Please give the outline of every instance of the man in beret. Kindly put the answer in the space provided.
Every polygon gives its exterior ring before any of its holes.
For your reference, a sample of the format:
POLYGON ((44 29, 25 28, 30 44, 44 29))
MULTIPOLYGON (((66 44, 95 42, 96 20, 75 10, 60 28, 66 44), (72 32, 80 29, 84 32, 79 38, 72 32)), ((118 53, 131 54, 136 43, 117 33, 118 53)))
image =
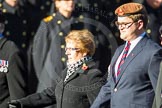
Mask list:
POLYGON ((120 32, 120 38, 126 42, 122 45, 117 48, 115 53, 110 63, 108 72, 110 73, 107 83, 102 87, 96 99, 92 105, 91 108, 151 108, 153 102, 158 75, 159 73, 160 63, 162 60, 162 48, 155 42, 150 39, 149 38, 145 32, 147 25, 148 20, 147 13, 144 6, 138 3, 128 3, 120 6, 114 11, 117 16, 116 26, 117 26, 120 32))

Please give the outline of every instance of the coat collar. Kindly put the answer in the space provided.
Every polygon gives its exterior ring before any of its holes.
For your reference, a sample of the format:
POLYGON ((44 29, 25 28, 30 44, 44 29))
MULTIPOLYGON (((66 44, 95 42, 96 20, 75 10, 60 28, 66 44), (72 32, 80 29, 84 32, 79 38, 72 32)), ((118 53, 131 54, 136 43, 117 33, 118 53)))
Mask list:
MULTIPOLYGON (((85 63, 87 67, 88 68, 84 70, 82 67, 84 66, 82 64, 76 72, 74 72, 74 74, 69 77, 69 79, 64 83, 66 83, 73 79, 79 75, 82 74, 86 74, 89 70, 90 69, 94 67, 96 67, 95 62, 92 60, 89 61, 85 63)), ((65 79, 67 72, 67 68, 66 68, 63 75, 63 79, 65 79)))
POLYGON ((0 39, 0 50, 2 48, 4 44, 7 40, 6 38, 2 37, 0 39))

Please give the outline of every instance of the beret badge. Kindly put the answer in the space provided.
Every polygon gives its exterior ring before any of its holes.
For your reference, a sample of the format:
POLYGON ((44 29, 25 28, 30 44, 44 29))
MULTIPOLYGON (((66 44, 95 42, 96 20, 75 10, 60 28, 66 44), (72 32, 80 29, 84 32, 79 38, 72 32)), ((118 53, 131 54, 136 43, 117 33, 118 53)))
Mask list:
POLYGON ((123 13, 122 9, 118 9, 118 12, 117 12, 119 16, 120 16, 124 15, 124 11, 123 13))

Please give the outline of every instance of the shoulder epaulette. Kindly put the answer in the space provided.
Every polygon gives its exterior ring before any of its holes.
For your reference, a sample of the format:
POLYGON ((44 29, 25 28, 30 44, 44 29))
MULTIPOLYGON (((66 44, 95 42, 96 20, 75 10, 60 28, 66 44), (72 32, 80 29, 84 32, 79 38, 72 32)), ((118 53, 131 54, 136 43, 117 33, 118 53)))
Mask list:
POLYGON ((48 22, 52 20, 53 18, 53 16, 51 15, 43 19, 45 21, 43 22, 48 22))
POLYGON ((45 21, 43 22, 48 22, 52 20, 56 15, 56 13, 53 13, 53 14, 43 19, 45 21))

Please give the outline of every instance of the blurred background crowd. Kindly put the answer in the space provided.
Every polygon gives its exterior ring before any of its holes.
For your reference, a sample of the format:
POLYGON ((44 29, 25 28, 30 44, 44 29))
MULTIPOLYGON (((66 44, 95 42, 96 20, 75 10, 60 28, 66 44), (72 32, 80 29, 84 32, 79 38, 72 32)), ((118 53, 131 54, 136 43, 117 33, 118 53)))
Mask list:
MULTIPOLYGON (((22 50, 26 51, 32 43, 33 38, 35 34, 42 19, 51 14, 56 11, 55 10, 53 0, 0 0, 0 8, 2 8, 6 18, 5 23, 6 29, 5 27, 4 35, 9 39, 14 41, 22 50)), ((114 13, 114 9, 118 6, 124 3, 129 2, 139 2, 146 6, 149 16, 149 23, 147 31, 148 34, 150 34, 151 38, 155 41, 159 43, 160 42, 159 37, 158 39, 159 34, 158 30, 162 22, 162 12, 161 8, 162 8, 161 4, 161 0, 115 0, 111 1, 103 0, 100 1, 96 0, 75 0, 76 4, 75 9, 76 7, 75 11, 80 11, 83 15, 84 13, 89 14, 89 17, 99 22, 100 22, 110 30, 113 36, 116 40, 118 44, 122 43, 120 39, 119 38, 118 39, 119 35, 117 28, 116 28, 114 23, 115 19, 114 13)))
MULTIPOLYGON (((149 36, 156 42, 160 45, 160 36, 159 29, 162 24, 162 0, 75 0, 75 6, 73 14, 77 17, 75 23, 83 22, 84 23, 88 23, 88 25, 93 26, 90 31, 95 35, 101 36, 99 35, 101 34, 105 35, 105 38, 101 39, 101 44, 105 55, 99 54, 102 57, 107 56, 107 58, 101 58, 106 60, 101 66, 101 70, 106 72, 108 65, 114 52, 117 47, 124 42, 119 38, 119 32, 117 28, 114 23, 116 19, 114 12, 115 9, 122 4, 129 2, 136 2, 141 3, 145 6, 149 16, 149 21, 148 26, 146 31, 149 36), (102 67, 104 63, 107 66, 102 67)), ((54 17, 57 10, 54 3, 54 0, 0 0, 0 7, 5 17, 5 29, 3 35, 8 39, 13 41, 17 45, 19 49, 23 51, 27 60, 26 65, 28 72, 28 94, 30 94, 42 90, 44 87, 38 91, 39 86, 39 82, 38 73, 33 64, 33 49, 38 50, 33 48, 34 40, 36 33, 40 31, 38 28, 41 26, 41 21, 47 22, 51 20, 50 15, 54 17)), ((58 35, 64 35, 68 34, 60 30, 60 33, 58 30, 58 35)), ((65 19, 58 19, 56 23, 61 23, 61 21, 65 19)), ((61 61, 65 62, 65 58, 62 56, 61 61)), ((61 44, 60 49, 65 47, 61 44)), ((101 52, 100 47, 98 52, 101 52)), ((87 27, 82 27, 85 28, 87 27)), ((38 49, 41 50, 43 49, 38 49)), ((103 61, 105 60, 100 60, 103 61)))

